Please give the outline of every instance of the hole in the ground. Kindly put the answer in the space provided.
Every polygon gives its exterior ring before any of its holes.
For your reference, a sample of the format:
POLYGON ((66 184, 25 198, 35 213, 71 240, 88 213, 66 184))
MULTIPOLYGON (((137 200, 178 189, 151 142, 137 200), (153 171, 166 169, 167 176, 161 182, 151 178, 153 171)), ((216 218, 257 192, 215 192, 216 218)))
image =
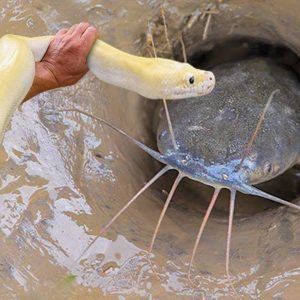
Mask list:
MULTIPOLYGON (((201 49, 195 53, 191 54, 189 57, 189 62, 196 67, 207 69, 210 69, 221 64, 228 62, 241 60, 252 57, 267 57, 293 70, 300 77, 300 58, 291 50, 281 45, 273 45, 265 43, 261 40, 247 39, 239 38, 241 39, 225 40, 220 42, 214 46, 212 50, 208 51, 201 51, 201 49)), ((179 49, 176 52, 176 58, 181 60, 179 49)))
MULTIPOLYGON (((281 64, 287 68, 292 69, 300 79, 300 59, 294 52, 280 45, 270 45, 258 40, 238 39, 233 40, 228 40, 221 42, 214 47, 211 51, 207 52, 200 50, 189 57, 189 62, 195 66, 204 69, 210 69, 221 64, 228 62, 241 60, 252 57, 267 57, 281 64)), ((299 182, 300 172, 298 168, 294 167, 283 174, 272 180, 259 185, 259 188, 271 194, 282 198, 288 201, 292 201, 300 195, 300 186, 299 182)), ((202 184, 188 180, 184 180, 179 189, 177 198, 179 202, 177 202, 178 207, 185 206, 182 201, 192 204, 193 208, 196 206, 191 203, 198 203, 202 202, 206 204, 200 205, 202 209, 206 209, 207 203, 210 200, 212 189, 202 184)), ((236 216, 244 217, 251 216, 255 214, 279 206, 272 202, 263 198, 246 195, 238 193, 236 212, 236 216)), ((227 218, 229 193, 225 191, 221 194, 216 206, 216 215, 222 218, 227 218)), ((153 139, 156 139, 157 121, 160 115, 164 113, 161 104, 156 109, 153 128, 154 130, 153 139)), ((176 58, 180 60, 180 50, 176 49, 175 54, 176 58)), ((170 185, 169 179, 167 179, 159 186, 170 185)))

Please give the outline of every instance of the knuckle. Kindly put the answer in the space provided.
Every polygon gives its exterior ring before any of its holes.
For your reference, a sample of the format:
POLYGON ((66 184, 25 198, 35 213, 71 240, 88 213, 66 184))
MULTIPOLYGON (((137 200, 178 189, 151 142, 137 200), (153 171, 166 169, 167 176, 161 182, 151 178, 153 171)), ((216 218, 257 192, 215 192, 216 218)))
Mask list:
POLYGON ((71 42, 70 45, 69 49, 72 51, 74 51, 74 52, 78 50, 79 48, 80 50, 81 43, 76 40, 75 40, 71 42))
POLYGON ((98 32, 97 31, 96 27, 92 26, 88 27, 90 28, 91 32, 96 33, 94 32, 98 32))
POLYGON ((99 35, 98 30, 93 26, 91 26, 87 29, 89 30, 89 34, 96 36, 98 36, 99 35))
POLYGON ((63 32, 67 30, 68 29, 64 27, 62 28, 57 32, 63 32))
POLYGON ((65 44, 69 44, 72 39, 70 35, 67 35, 62 38, 62 42, 65 44))

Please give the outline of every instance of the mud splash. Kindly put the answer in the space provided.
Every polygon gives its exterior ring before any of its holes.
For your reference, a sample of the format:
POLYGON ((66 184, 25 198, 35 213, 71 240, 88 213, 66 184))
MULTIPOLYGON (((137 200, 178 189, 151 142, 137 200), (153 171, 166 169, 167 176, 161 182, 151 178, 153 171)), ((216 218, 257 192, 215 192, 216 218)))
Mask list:
MULTIPOLYGON (((194 274, 201 285, 197 290, 189 286, 185 277, 190 253, 199 224, 206 208, 210 190, 199 185, 191 187, 188 182, 180 187, 164 221, 154 249, 156 266, 163 282, 158 281, 152 273, 144 252, 148 245, 172 179, 170 174, 146 192, 132 208, 115 223, 105 238, 100 238, 79 264, 76 260, 85 247, 108 221, 159 167, 154 161, 121 137, 88 118, 70 113, 64 115, 55 113, 55 109, 75 107, 106 118, 149 145, 155 147, 151 134, 153 103, 127 92, 101 83, 90 74, 76 86, 44 94, 24 105, 14 116, 1 150, 0 227, 0 299, 94 299, 105 296, 109 299, 151 299, 231 299, 232 293, 225 278, 225 249, 227 226, 226 201, 218 207, 208 225, 196 258, 194 274)), ((269 207, 264 200, 252 202, 241 197, 233 230, 231 269, 237 290, 248 299, 294 299, 299 292, 300 256, 299 214, 285 208, 277 207, 264 211, 269 207)), ((219 13, 211 17, 206 40, 202 42, 207 16, 202 19, 197 12, 206 10, 208 2, 191 1, 165 2, 166 14, 172 43, 178 43, 178 32, 182 32, 188 57, 195 57, 195 52, 212 50, 222 37, 253 37, 284 45, 299 55, 300 47, 297 34, 300 23, 297 1, 273 1, 271 8, 269 1, 216 1, 219 13)), ((155 20, 162 1, 124 1, 123 5, 110 1, 47 1, 2 0, 0 12, 0 35, 10 32, 32 36, 53 33, 60 28, 87 19, 101 30, 101 38, 120 48, 133 53, 143 52, 143 33, 147 32, 148 19, 155 20)), ((299 188, 299 171, 294 169, 288 182, 295 190, 299 188)), ((155 38, 158 45, 166 45, 159 31, 155 38)), ((182 60, 180 50, 174 54, 182 60)))

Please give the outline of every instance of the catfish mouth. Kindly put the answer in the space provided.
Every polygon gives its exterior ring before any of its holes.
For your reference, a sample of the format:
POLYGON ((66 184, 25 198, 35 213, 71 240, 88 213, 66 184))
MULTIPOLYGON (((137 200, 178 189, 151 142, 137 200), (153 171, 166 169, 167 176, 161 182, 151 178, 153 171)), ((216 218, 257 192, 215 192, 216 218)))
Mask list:
POLYGON ((196 160, 186 159, 190 156, 186 153, 183 154, 173 154, 170 164, 175 168, 182 170, 182 173, 187 177, 193 180, 215 188, 216 189, 227 189, 231 191, 238 191, 247 195, 254 195, 271 201, 298 209, 300 209, 297 206, 271 193, 265 192, 254 186, 258 184, 252 184, 248 181, 251 176, 251 170, 255 169, 254 163, 247 159, 243 160, 241 165, 241 159, 236 159, 231 161, 227 164, 219 164, 215 163, 208 166, 203 160, 199 159, 196 160), (180 164, 174 164, 174 162, 180 162, 180 164))
MULTIPOLYGON (((248 195, 255 195, 272 201, 299 209, 297 206, 285 200, 267 193, 256 188, 242 180, 243 174, 235 167, 231 173, 231 167, 226 169, 222 166, 217 166, 216 168, 204 168, 206 172, 199 172, 197 177, 191 175, 187 176, 191 179, 213 187, 216 189, 227 189, 231 191, 238 191, 244 194, 248 195), (220 173, 220 167, 222 168, 220 173)), ((203 166, 197 166, 201 168, 198 168, 203 170, 203 166)))
POLYGON ((200 158, 200 159, 191 159, 188 153, 177 153, 172 151, 172 152, 166 155, 166 162, 175 169, 180 170, 187 177, 195 181, 214 187, 219 187, 223 188, 239 190, 240 186, 247 184, 246 179, 243 172, 243 168, 238 169, 239 164, 240 160, 234 160, 227 164, 213 164, 208 166, 206 162, 200 158))

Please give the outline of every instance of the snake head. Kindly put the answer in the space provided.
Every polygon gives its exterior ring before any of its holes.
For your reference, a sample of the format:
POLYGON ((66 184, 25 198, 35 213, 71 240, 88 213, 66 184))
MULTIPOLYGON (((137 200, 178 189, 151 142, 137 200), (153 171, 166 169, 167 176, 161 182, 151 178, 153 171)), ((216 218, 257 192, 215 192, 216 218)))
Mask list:
POLYGON ((157 85, 160 86, 159 92, 161 97, 157 98, 172 99, 181 99, 185 98, 201 96, 210 93, 213 89, 215 85, 215 77, 213 73, 209 71, 206 71, 194 68, 194 67, 187 63, 182 63, 170 60, 162 59, 156 59, 157 64, 155 70, 156 75, 160 74, 161 75, 156 77, 159 78, 159 82, 157 82, 157 85))
POLYGON ((179 99, 183 97, 194 97, 206 95, 212 91, 215 85, 215 77, 213 73, 209 71, 205 71, 203 70, 197 69, 186 63, 180 65, 178 72, 176 69, 173 75, 175 84, 171 87, 169 92, 172 96, 173 99, 179 99))

